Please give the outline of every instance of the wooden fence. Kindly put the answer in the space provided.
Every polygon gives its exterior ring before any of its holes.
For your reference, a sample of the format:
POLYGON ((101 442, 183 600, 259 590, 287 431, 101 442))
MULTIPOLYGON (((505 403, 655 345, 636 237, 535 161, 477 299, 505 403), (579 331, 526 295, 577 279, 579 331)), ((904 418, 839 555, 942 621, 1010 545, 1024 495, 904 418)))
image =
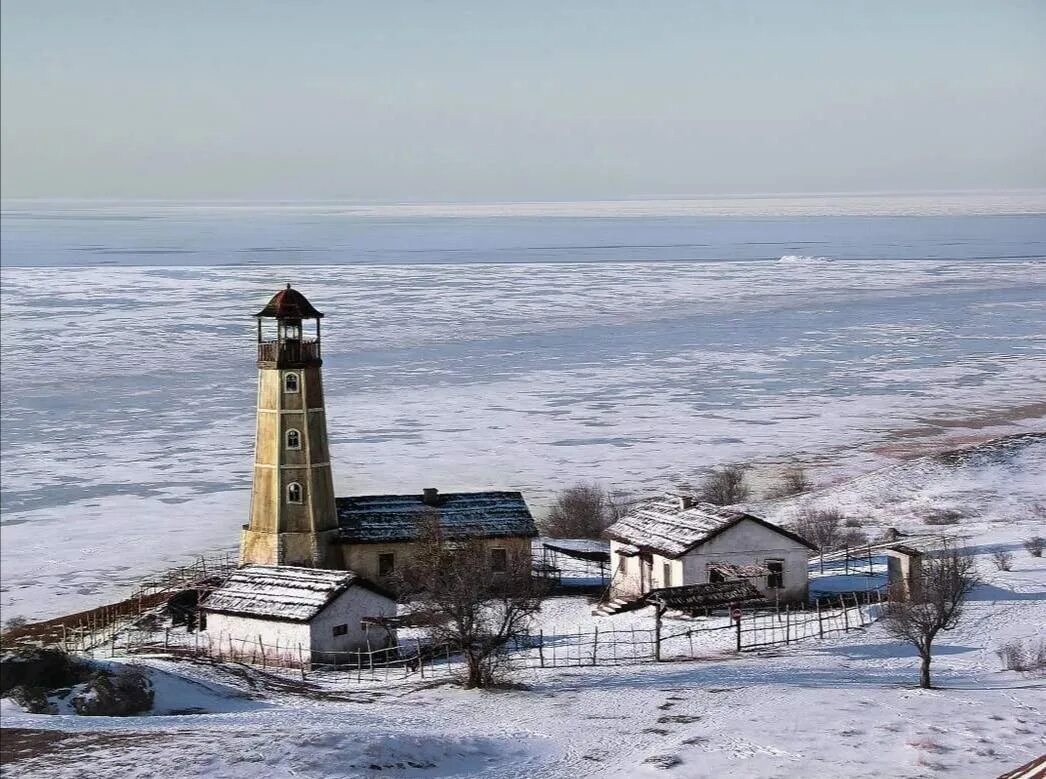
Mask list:
POLYGON ((200 593, 206 592, 225 579, 236 568, 237 562, 231 555, 200 557, 190 564, 173 568, 143 583, 126 599, 69 615, 14 627, 3 633, 4 645, 24 643, 57 644, 69 651, 88 651, 100 646, 113 644, 117 641, 119 632, 151 611, 166 604, 176 593, 187 590, 196 590, 200 593))
MULTIPOLYGON (((651 628, 547 629, 527 634, 508 644, 498 658, 499 665, 514 670, 527 669, 608 666, 701 659, 733 653, 790 645, 801 641, 827 638, 871 625, 881 610, 881 601, 850 593, 838 596, 836 606, 819 604, 807 609, 744 609, 740 621, 732 621, 726 613, 706 619, 668 620, 651 628)), ((460 649, 448 644, 432 645, 420 637, 402 638, 395 644, 338 652, 310 651, 307 646, 267 644, 260 637, 248 638, 199 631, 194 633, 166 630, 161 634, 127 629, 108 648, 109 654, 161 653, 244 663, 264 668, 291 669, 305 677, 319 672, 335 681, 381 683, 413 678, 422 679, 454 676, 464 672, 465 661, 460 649)))

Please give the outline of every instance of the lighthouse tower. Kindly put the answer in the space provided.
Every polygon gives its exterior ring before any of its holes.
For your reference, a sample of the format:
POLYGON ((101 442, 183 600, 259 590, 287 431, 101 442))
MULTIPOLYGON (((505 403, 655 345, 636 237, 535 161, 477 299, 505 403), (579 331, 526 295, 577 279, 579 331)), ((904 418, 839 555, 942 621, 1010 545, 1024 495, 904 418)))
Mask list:
POLYGON ((338 567, 333 543, 338 526, 329 453, 321 373, 320 314, 303 295, 288 284, 258 314, 258 380, 256 437, 250 521, 242 530, 241 563, 322 567, 338 567), (306 336, 302 329, 306 322, 315 322, 315 333, 306 336))

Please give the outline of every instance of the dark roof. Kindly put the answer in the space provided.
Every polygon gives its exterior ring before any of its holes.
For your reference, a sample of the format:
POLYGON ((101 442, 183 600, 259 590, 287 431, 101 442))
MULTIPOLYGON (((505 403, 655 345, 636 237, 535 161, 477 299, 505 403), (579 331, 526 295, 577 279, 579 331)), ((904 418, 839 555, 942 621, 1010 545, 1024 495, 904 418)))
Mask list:
POLYGON ((264 308, 254 316, 284 319, 316 319, 323 318, 323 314, 313 307, 303 294, 296 290, 288 283, 286 288, 275 294, 264 308))
POLYGON ((355 585, 367 586, 354 572, 284 566, 248 565, 237 570, 205 600, 202 606, 206 611, 242 615, 282 621, 308 622, 342 593, 355 585))
POLYGON ((648 601, 660 604, 668 608, 686 611, 707 608, 716 608, 764 599, 750 582, 743 580, 723 582, 698 584, 652 590, 646 597, 648 601))
POLYGON ((812 549, 817 548, 801 536, 753 515, 731 508, 708 504, 694 504, 671 495, 643 501, 607 530, 606 535, 615 540, 633 545, 643 551, 652 551, 670 557, 678 557, 743 521, 752 521, 812 549))
POLYGON ((341 541, 352 543, 398 542, 415 540, 418 536, 421 521, 435 513, 446 538, 459 540, 467 538, 532 537, 537 535, 535 522, 520 492, 440 493, 430 505, 421 494, 357 496, 337 498, 336 502, 341 541))
POLYGON ((609 542, 595 539, 558 539, 549 538, 541 540, 544 548, 571 558, 595 562, 610 563, 610 547, 609 542))

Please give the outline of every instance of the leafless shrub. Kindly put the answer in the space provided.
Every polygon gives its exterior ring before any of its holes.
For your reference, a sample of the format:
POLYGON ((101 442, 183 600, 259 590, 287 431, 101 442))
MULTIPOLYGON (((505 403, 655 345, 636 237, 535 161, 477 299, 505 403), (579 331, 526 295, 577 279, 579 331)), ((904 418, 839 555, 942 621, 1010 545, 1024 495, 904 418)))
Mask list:
POLYGON ((1040 640, 1036 646, 1030 645, 1026 646, 1019 639, 1005 644, 996 651, 1004 670, 1012 670, 1022 672, 1037 672, 1046 671, 1046 640, 1040 640))
POLYGON ((1009 571, 1012 569, 1013 553, 1003 548, 997 548, 992 553, 991 558, 997 570, 1004 571, 1009 571))
POLYGON ((933 642, 940 632, 954 629, 961 619, 967 597, 979 581, 974 561, 967 551, 948 547, 936 556, 923 558, 921 573, 913 585, 909 600, 891 600, 884 608, 883 624, 889 634, 916 647, 921 660, 920 686, 928 689, 931 685, 930 669, 933 642))
POLYGON ((962 512, 952 509, 935 509, 929 511, 924 514, 923 520, 925 524, 937 526, 958 524, 963 517, 962 512))
POLYGON ((3 631, 8 631, 23 627, 29 623, 29 619, 24 616, 15 616, 6 620, 3 624, 3 631))
POLYGON ((560 492, 541 525, 542 532, 546 535, 558 538, 599 538, 604 530, 620 517, 622 507, 605 489, 597 484, 587 484, 581 483, 568 488, 560 492))
POLYGON ((811 485, 804 468, 798 465, 791 465, 784 469, 778 482, 767 491, 767 498, 779 498, 793 496, 807 491, 811 485))
POLYGON ((698 488, 699 499, 704 502, 722 506, 731 505, 744 501, 749 495, 750 491, 745 479, 745 474, 749 467, 747 464, 730 464, 717 469, 703 479, 698 488))
POLYGON ((848 517, 844 523, 845 527, 850 528, 859 528, 863 527, 863 523, 861 519, 854 517, 848 517))
POLYGON ((1035 557, 1042 557, 1044 549, 1046 546, 1046 538, 1037 535, 1024 540, 1023 545, 1024 549, 1031 555, 1035 557))
POLYGON ((401 571, 399 586, 401 596, 410 609, 413 622, 425 629, 434 644, 447 644, 460 650, 466 659, 467 671, 464 686, 471 688, 495 687, 505 681, 507 650, 510 643, 524 636, 544 594, 543 584, 531 576, 529 554, 510 556, 505 569, 498 571, 483 541, 472 539, 461 541, 444 537, 437 518, 433 516, 422 520, 418 541, 410 563, 401 571))

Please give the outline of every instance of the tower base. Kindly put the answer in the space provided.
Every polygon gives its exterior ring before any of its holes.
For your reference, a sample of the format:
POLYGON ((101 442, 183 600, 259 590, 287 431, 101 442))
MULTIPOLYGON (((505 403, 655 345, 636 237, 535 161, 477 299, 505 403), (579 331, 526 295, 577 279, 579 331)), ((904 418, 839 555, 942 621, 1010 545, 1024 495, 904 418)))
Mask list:
POLYGON ((242 532, 240 564, 280 565, 337 569, 343 568, 342 556, 335 545, 337 531, 333 530, 317 533, 273 533, 254 531, 245 528, 242 532))

